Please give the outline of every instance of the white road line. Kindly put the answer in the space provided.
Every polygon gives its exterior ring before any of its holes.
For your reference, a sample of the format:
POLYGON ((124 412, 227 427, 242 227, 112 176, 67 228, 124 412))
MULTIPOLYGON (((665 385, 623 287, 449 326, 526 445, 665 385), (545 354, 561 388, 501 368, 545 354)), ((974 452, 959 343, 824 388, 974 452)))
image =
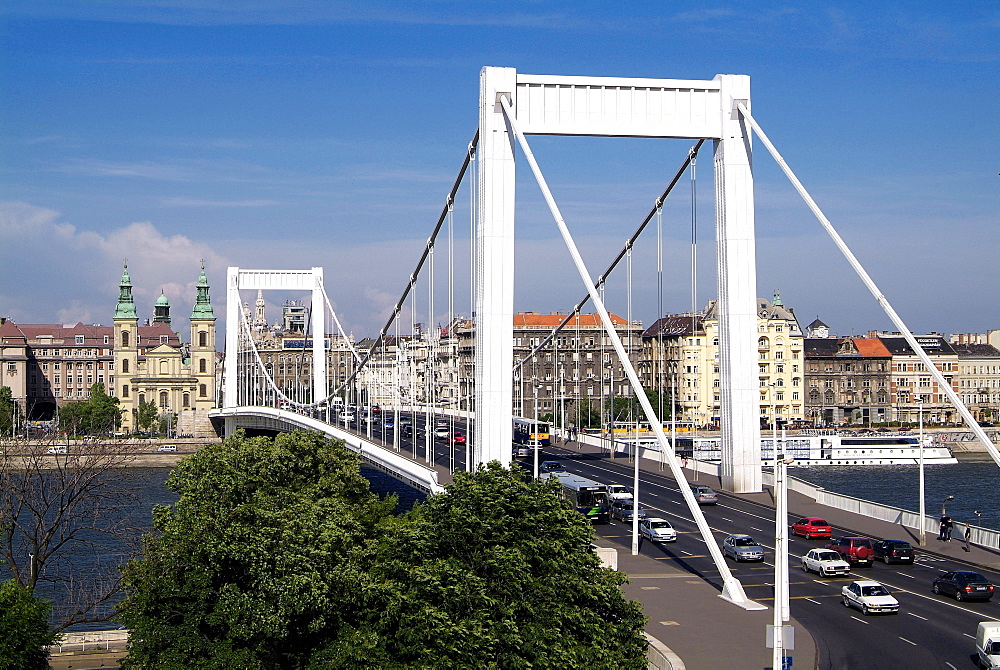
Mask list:
POLYGON ((927 621, 927 619, 926 618, 919 615, 917 615, 911 612, 908 612, 909 615, 925 621, 927 621))
POLYGON ((852 615, 851 618, 857 621, 866 625, 869 625, 869 622, 863 620, 858 618, 858 617, 852 615))
POLYGON ((917 643, 911 641, 905 638, 900 636, 899 639, 903 640, 903 641, 908 643, 914 646, 918 646, 917 643))
POLYGON ((972 635, 967 633, 963 633, 965 636, 970 638, 971 639, 975 639, 975 636, 972 635))
POLYGON ((725 517, 720 517, 721 519, 726 521, 730 523, 735 523, 733 520, 725 517))
POLYGON ((750 528, 755 531, 760 532, 768 532, 763 529, 751 526, 750 528))
POLYGON ((822 603, 813 599, 807 597, 803 599, 806 600, 810 602, 812 602, 818 605, 821 605, 822 603))
POLYGON ((946 661, 945 664, 953 670, 958 670, 956 666, 955 666, 949 662, 946 661))
POLYGON ((690 552, 686 552, 688 551, 681 550, 681 553, 687 555, 687 556, 691 556, 694 555, 690 552))
POLYGON ((912 579, 915 579, 915 577, 906 573, 896 571, 896 574, 912 579))

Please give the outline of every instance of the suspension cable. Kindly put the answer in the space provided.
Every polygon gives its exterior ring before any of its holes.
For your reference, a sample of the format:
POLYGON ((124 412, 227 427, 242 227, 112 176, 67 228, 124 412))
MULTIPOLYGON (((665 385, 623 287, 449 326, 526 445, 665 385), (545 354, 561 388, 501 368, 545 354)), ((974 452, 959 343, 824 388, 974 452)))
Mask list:
MULTIPOLYGON (((598 288, 602 287, 610 275, 625 256, 626 250, 632 246, 653 218, 682 176, 693 158, 698 152, 706 140, 700 139, 689 151, 687 156, 653 207, 616 257, 608 267, 598 278, 594 283, 598 288)), ((567 325, 572 317, 573 312, 579 311, 591 300, 588 294, 580 300, 561 323, 555 327, 549 336, 536 347, 536 351, 547 344, 550 340, 567 325)))

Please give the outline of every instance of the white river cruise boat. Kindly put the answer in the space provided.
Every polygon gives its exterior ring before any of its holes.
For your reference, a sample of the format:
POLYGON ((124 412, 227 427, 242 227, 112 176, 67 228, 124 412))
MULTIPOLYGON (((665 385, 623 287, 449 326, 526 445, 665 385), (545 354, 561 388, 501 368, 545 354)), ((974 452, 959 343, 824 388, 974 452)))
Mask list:
MULTIPOLYGON (((860 435, 832 434, 798 434, 778 438, 779 452, 793 457, 797 466, 918 465, 920 457, 919 437, 911 434, 882 434, 860 435)), ((677 436, 676 441, 676 451, 678 455, 703 461, 721 461, 721 437, 677 436)), ((924 436, 923 460, 926 465, 953 464, 958 462, 946 444, 935 440, 934 436, 924 436)), ((773 436, 763 435, 761 439, 762 460, 766 463, 773 458, 773 436)), ((651 450, 659 450, 655 440, 649 437, 639 437, 640 447, 651 450)), ((636 438, 618 438, 619 449, 628 449, 636 438)))

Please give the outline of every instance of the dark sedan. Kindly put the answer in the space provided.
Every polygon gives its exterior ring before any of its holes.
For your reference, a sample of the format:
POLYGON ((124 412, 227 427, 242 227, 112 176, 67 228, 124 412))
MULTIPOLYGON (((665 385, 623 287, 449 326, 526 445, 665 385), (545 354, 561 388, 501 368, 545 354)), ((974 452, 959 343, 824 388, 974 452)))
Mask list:
POLYGON ((872 543, 873 556, 873 560, 882 560, 885 564, 896 563, 913 563, 915 556, 913 548, 907 541, 888 539, 882 539, 872 543))
POLYGON ((995 587, 981 574, 969 571, 955 571, 942 574, 933 581, 932 589, 935 594, 953 595, 957 601, 976 600, 988 601, 992 598, 995 587))

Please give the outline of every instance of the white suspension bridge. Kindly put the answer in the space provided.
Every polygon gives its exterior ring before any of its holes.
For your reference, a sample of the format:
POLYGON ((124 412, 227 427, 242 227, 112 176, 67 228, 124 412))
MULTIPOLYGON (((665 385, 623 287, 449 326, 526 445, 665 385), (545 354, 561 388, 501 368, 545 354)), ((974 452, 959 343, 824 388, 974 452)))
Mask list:
MULTIPOLYGON (((680 484, 685 475, 605 303, 605 288, 611 273, 625 265, 627 319, 630 323, 633 252, 651 223, 655 221, 660 310, 662 316, 663 205, 686 172, 693 178, 697 157, 707 139, 713 142, 721 395, 722 486, 733 492, 757 492, 764 487, 760 443, 753 176, 751 166, 751 136, 755 133, 797 189, 833 241, 969 427, 1000 465, 999 452, 751 115, 749 76, 720 74, 710 81, 530 75, 509 68, 485 67, 480 74, 479 128, 465 150, 461 166, 421 255, 383 329, 364 350, 349 343, 336 370, 328 370, 328 316, 336 325, 341 341, 350 343, 325 291, 322 267, 302 270, 229 269, 227 280, 226 352, 222 406, 213 414, 224 421, 226 435, 240 428, 274 430, 313 429, 343 440, 369 464, 429 493, 441 491, 431 424, 442 416, 463 422, 469 439, 463 446, 452 442, 445 458, 449 472, 497 461, 506 465, 512 460, 512 412, 523 403, 514 395, 525 375, 521 369, 543 353, 552 353, 588 304, 600 318, 608 348, 657 439, 659 456, 680 484), (527 141, 528 135, 557 135, 688 139, 694 142, 674 176, 605 271, 594 280, 527 141), (538 185, 586 293, 560 324, 518 361, 513 354, 515 169, 518 146, 538 185), (309 335, 302 340, 303 383, 292 386, 275 380, 275 362, 262 358, 240 291, 302 291, 311 293, 309 335), (376 396, 395 417, 420 415, 426 429, 420 438, 414 430, 408 444, 396 429, 388 442, 375 438, 370 427, 357 433, 338 420, 342 407, 369 404, 376 396), (456 212, 460 192, 468 197, 468 264, 471 320, 459 319, 455 306, 456 212), (417 314, 433 324, 439 292, 444 292, 448 330, 428 329, 425 349, 402 346, 418 331, 417 314), (473 349, 474 353, 446 371, 436 369, 441 347, 473 349), (437 288, 440 247, 446 252, 445 288, 437 288), (450 374, 447 396, 438 396, 437 373, 450 374)), ((681 485, 682 493, 724 581, 722 597, 747 608, 760 607, 746 598, 741 584, 731 573, 689 488, 681 485)), ((698 220, 692 194, 692 227, 698 220)), ((692 288, 696 254, 692 249, 692 288)))

